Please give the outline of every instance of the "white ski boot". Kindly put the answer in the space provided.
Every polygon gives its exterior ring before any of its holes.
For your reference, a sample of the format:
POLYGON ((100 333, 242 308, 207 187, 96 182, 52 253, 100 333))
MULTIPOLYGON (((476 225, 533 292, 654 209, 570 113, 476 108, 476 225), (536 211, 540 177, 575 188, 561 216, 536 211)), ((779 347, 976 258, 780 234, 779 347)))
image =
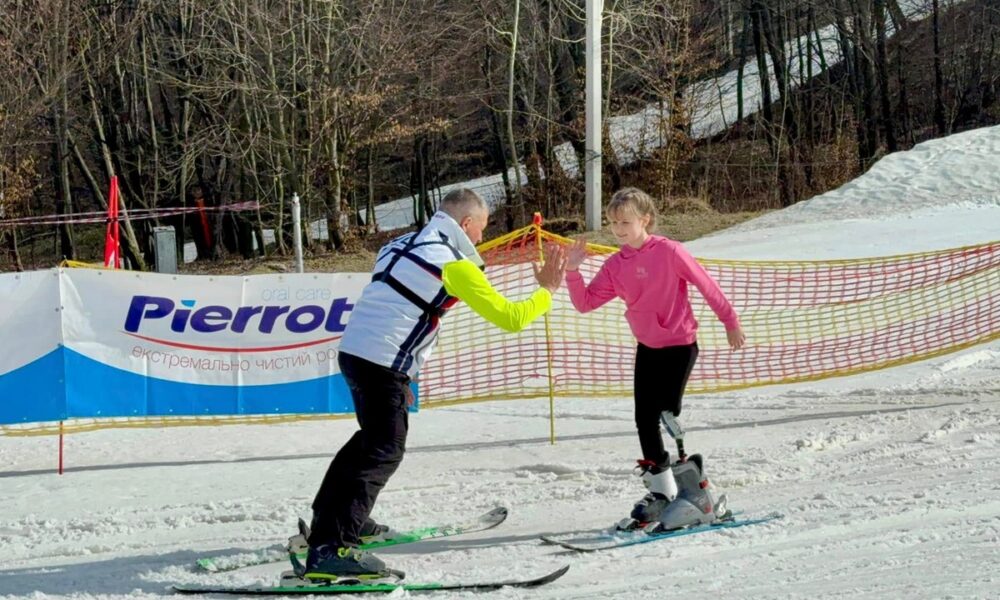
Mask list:
POLYGON ((639 461, 640 476, 648 492, 644 497, 635 504, 631 514, 632 518, 644 523, 657 520, 661 512, 677 497, 678 487, 671 469, 667 466, 661 466, 649 461, 639 461))
POLYGON ((637 470, 648 493, 635 504, 629 517, 621 520, 616 526, 617 530, 627 531, 640 528, 651 522, 658 522, 659 515, 671 502, 677 495, 678 489, 671 469, 666 466, 656 465, 653 461, 639 460, 637 470))

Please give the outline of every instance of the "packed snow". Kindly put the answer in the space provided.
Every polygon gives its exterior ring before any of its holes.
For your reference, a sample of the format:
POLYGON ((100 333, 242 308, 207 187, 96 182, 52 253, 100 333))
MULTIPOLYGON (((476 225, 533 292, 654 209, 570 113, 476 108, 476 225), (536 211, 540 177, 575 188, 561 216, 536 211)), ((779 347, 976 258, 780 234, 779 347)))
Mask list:
MULTIPOLYGON (((748 517, 780 513, 784 518, 758 526, 712 532, 600 553, 576 554, 539 543, 540 534, 608 526, 625 515, 645 491, 631 469, 639 453, 629 398, 555 401, 557 444, 549 444, 548 400, 526 400, 461 405, 413 414, 406 459, 379 499, 373 516, 400 529, 467 518, 499 505, 510 507, 510 518, 496 530, 386 549, 379 555, 414 581, 465 581, 539 575, 569 563, 569 574, 542 589, 493 591, 489 598, 1000 598, 1000 341, 899 368, 810 383, 686 397, 683 415, 689 451, 704 454, 707 474, 735 510, 748 517)), ((66 438, 67 474, 56 475, 57 439, 0 436, 0 599, 162 597, 173 583, 274 584, 285 565, 273 564, 213 575, 196 570, 194 560, 203 556, 237 556, 284 541, 309 507, 331 457, 357 427, 351 419, 277 425, 97 431, 66 438)), ((954 135, 887 157, 857 181, 796 206, 688 244, 694 255, 732 258, 805 259, 885 255, 961 246, 1000 239, 1000 207, 997 202, 1000 126, 954 135)))

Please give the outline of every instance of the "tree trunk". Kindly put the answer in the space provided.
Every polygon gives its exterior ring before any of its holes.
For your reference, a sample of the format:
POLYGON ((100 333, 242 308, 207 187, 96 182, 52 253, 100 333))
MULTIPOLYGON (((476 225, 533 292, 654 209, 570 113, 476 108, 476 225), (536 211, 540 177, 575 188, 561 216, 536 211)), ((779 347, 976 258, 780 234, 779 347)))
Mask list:
POLYGON ((367 183, 367 196, 365 226, 365 232, 370 235, 377 231, 377 224, 375 221, 375 206, 374 183, 374 144, 368 146, 366 161, 367 183))
POLYGON ((17 241, 17 228, 10 228, 10 230, 5 232, 0 232, 0 237, 6 240, 7 252, 8 256, 15 270, 19 272, 25 271, 23 265, 19 252, 17 241))
POLYGON ((867 0, 854 0, 852 14, 853 53, 851 57, 855 79, 854 92, 854 101, 857 130, 859 170, 864 171, 869 167, 878 147, 878 118, 876 112, 875 78, 873 60, 875 53, 874 45, 870 37, 871 16, 867 9, 867 0))
POLYGON ((327 223, 329 239, 328 246, 338 250, 343 247, 344 241, 340 225, 341 206, 343 190, 342 164, 340 148, 340 137, 337 126, 334 126, 329 146, 331 165, 332 189, 328 187, 327 205, 328 217, 327 223))
POLYGON ((586 146, 583 128, 579 118, 579 105, 578 100, 581 95, 577 75, 585 66, 584 44, 585 32, 581 20, 570 17, 564 19, 565 38, 571 40, 578 40, 578 42, 563 44, 556 61, 556 72, 554 76, 555 88, 559 104, 559 124, 564 127, 566 137, 575 151, 577 159, 578 172, 581 178, 585 172, 586 154, 586 146))
POLYGON ((876 33, 876 64, 878 77, 880 102, 883 128, 885 132, 888 153, 898 151, 898 146, 895 132, 896 128, 891 107, 890 97, 886 42, 886 0, 874 0, 874 10, 876 33))
POLYGON ((908 24, 908 22, 904 14, 899 5, 898 0, 886 0, 886 5, 892 21, 895 31, 898 32, 902 31, 908 24))
MULTIPOLYGON (((509 166, 507 162, 507 154, 504 147, 502 129, 497 111, 493 109, 491 102, 485 102, 489 112, 492 144, 492 153, 497 167, 500 171, 503 183, 506 200, 505 221, 508 231, 513 231, 513 215, 510 208, 514 202, 513 190, 509 176, 509 166)), ((492 52, 487 44, 485 51, 483 66, 483 71, 487 81, 487 88, 492 90, 492 82, 491 78, 492 68, 492 52)))
POLYGON ((734 42, 735 34, 733 25, 734 19, 733 0, 723 0, 720 4, 720 21, 723 39, 723 44, 722 53, 726 61, 733 56, 735 51, 734 46, 734 42))
POLYGON ((553 49, 553 5, 551 1, 545 1, 546 17, 544 24, 544 33, 546 41, 546 75, 547 79, 545 107, 545 123, 544 150, 542 161, 544 172, 544 182, 543 187, 545 199, 545 206, 546 216, 550 218, 559 216, 557 207, 554 203, 555 193, 553 188, 554 178, 557 172, 562 172, 553 151, 555 135, 553 129, 555 101, 555 59, 553 49))
POLYGON ((937 130, 937 135, 942 136, 947 135, 948 129, 945 117, 943 71, 941 61, 940 22, 940 13, 939 0, 932 0, 932 25, 934 84, 934 120, 937 130))
POLYGON ((770 11, 765 5, 761 4, 761 32, 763 40, 766 44, 768 54, 770 54, 775 80, 778 86, 780 97, 776 102, 779 112, 778 120, 783 128, 787 128, 786 136, 793 141, 796 136, 797 124, 795 123, 794 116, 790 110, 791 96, 791 89, 789 77, 787 71, 787 62, 782 37, 776 29, 776 25, 770 11))
POLYGON ((428 194, 427 185, 427 143, 425 134, 414 136, 413 149, 413 157, 411 171, 411 190, 413 201, 413 216, 418 228, 422 228, 427 222, 429 215, 427 198, 428 194))
POLYGON ((913 144, 912 120, 910 117, 907 80, 905 74, 903 66, 903 57, 906 53, 906 49, 902 45, 897 48, 896 56, 897 78, 899 90, 898 104, 900 115, 901 134, 906 145, 909 146, 913 144))
MULTIPOLYGON (((65 92, 61 96, 61 105, 53 110, 53 128, 54 140, 52 149, 53 155, 53 171, 57 175, 56 188, 56 212, 60 215, 68 215, 73 213, 73 204, 71 195, 69 171, 69 147, 67 138, 66 111, 68 105, 65 92)), ((59 250, 63 259, 75 259, 72 224, 68 223, 63 223, 57 226, 59 238, 59 250)))
MULTIPOLYGON (((513 197, 509 199, 523 207, 521 195, 521 174, 514 128, 515 71, 518 42, 520 0, 514 0, 514 13, 511 40, 510 56, 508 68, 507 117, 506 125, 508 140, 508 146, 514 171, 513 197)), ((508 219, 509 226, 513 217, 514 205, 510 203, 509 208, 511 215, 508 219)), ((511 225, 508 230, 512 230, 511 225)))
POLYGON ((737 97, 737 124, 743 123, 744 115, 744 69, 747 58, 750 23, 749 14, 744 11, 742 18, 742 25, 739 43, 740 51, 738 62, 736 87, 737 97))
POLYGON ((753 2, 749 10, 755 54, 757 62, 759 82, 762 96, 762 109, 764 122, 768 132, 767 139, 772 157, 777 157, 778 149, 774 137, 771 133, 774 128, 775 121, 773 111, 769 71, 767 67, 765 46, 763 30, 763 16, 762 12, 766 8, 759 2, 753 2))

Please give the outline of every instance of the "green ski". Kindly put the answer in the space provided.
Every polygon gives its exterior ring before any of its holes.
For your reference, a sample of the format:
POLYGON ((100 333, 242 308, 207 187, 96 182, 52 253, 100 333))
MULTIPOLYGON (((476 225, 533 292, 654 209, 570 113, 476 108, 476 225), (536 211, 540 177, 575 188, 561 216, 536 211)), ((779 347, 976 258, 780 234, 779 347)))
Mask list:
MULTIPOLYGON (((487 530, 499 525, 507 518, 508 510, 503 507, 498 507, 470 521, 415 529, 401 532, 389 538, 376 540, 362 545, 362 549, 370 550, 390 546, 487 530)), ((258 565, 280 562, 288 560, 290 549, 286 546, 275 545, 264 549, 231 555, 201 558, 196 561, 197 566, 202 570, 210 572, 225 572, 258 565)), ((296 548, 296 555, 301 559, 305 559, 305 548, 296 548)))
POLYGON ((527 588, 540 586, 553 582, 565 574, 570 569, 568 565, 538 578, 475 583, 386 583, 366 584, 362 583, 345 585, 339 584, 329 584, 289 585, 270 587, 235 587, 204 585, 176 585, 172 587, 177 593, 188 594, 276 595, 335 595, 358 594, 383 594, 401 590, 412 592, 458 591, 482 592, 496 590, 506 587, 527 588))

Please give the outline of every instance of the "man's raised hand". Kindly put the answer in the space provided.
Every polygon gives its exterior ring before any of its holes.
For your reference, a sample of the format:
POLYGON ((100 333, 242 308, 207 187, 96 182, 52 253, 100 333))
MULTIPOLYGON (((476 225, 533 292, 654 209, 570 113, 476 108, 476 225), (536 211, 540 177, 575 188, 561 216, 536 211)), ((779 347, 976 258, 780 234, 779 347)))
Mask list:
POLYGON ((544 253, 544 262, 540 267, 538 263, 532 263, 534 271, 535 277, 540 286, 544 287, 554 294, 562 283, 567 267, 566 252, 561 246, 554 244, 550 244, 546 246, 544 253))

